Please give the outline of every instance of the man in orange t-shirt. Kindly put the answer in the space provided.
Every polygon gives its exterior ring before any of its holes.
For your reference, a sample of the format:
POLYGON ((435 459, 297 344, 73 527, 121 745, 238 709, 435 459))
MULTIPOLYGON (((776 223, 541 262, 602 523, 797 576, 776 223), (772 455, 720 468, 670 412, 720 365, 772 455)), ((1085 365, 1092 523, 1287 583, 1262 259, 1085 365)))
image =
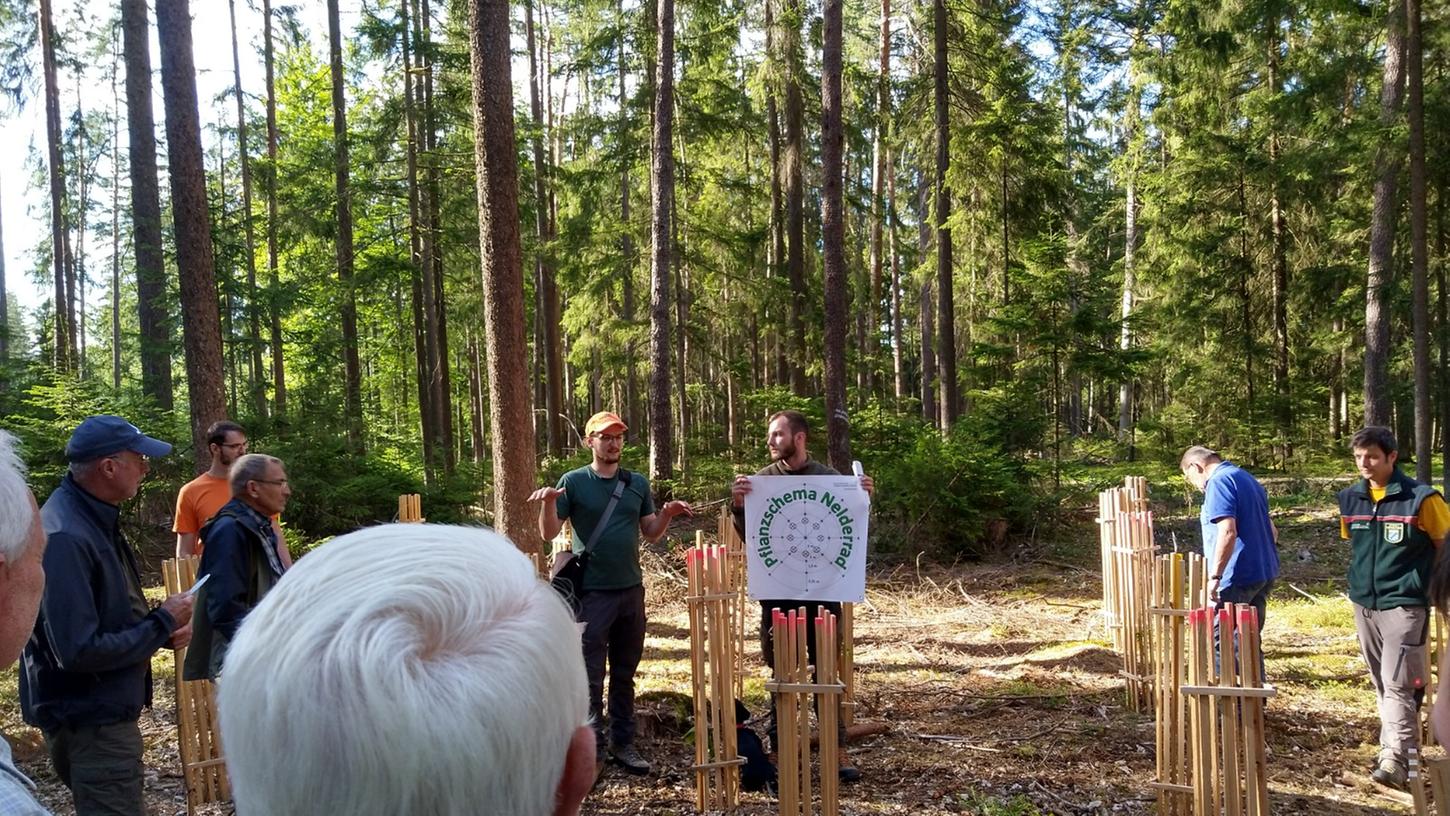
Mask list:
MULTIPOLYGON (((248 452, 248 442, 244 429, 236 423, 226 419, 212 424, 206 432, 207 445, 211 458, 210 468, 182 487, 178 494, 173 529, 177 535, 176 554, 178 558, 200 555, 204 544, 199 538, 199 532, 218 510, 232 498, 228 475, 233 463, 248 452)), ((278 519, 274 515, 273 526, 277 541, 278 554, 284 566, 290 567, 291 559, 278 519)))

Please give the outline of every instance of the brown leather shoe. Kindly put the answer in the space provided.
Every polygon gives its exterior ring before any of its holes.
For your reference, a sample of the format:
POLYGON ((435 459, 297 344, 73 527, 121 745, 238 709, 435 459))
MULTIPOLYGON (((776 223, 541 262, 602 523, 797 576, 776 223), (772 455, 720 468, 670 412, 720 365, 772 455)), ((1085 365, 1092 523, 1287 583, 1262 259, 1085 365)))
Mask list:
POLYGON ((838 772, 840 781, 849 783, 854 782, 860 779, 862 775, 860 771, 853 765, 845 749, 839 747, 837 752, 838 766, 838 772))

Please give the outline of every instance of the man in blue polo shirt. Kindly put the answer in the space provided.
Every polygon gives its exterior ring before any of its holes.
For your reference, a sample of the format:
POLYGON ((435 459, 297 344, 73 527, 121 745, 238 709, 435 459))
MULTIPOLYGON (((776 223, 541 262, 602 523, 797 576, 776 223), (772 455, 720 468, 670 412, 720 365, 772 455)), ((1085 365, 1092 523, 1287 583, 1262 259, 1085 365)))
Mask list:
POLYGON ((1263 628, 1267 599, 1280 570, 1276 545, 1277 532, 1269 516, 1266 490, 1251 474, 1234 464, 1223 460, 1217 452, 1201 445, 1188 448, 1181 458, 1180 468, 1186 480, 1205 495, 1200 514, 1204 553, 1208 569, 1208 599, 1216 608, 1231 604, 1248 603, 1256 608, 1259 630, 1263 628))

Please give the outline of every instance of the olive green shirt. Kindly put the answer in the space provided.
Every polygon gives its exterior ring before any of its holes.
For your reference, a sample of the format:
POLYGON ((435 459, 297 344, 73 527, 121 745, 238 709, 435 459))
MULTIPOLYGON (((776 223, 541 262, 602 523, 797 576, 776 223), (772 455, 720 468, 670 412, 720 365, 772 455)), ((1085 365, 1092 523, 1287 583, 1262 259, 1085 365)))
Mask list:
MULTIPOLYGON (((647 477, 630 471, 629 481, 606 525, 591 550, 590 560, 584 576, 584 590, 611 590, 632 588, 643 584, 639 558, 640 520, 656 513, 647 477)), ((600 477, 589 464, 564 474, 556 486, 565 493, 556 499, 556 513, 559 519, 571 521, 573 552, 582 553, 608 505, 623 467, 608 479, 600 477)))

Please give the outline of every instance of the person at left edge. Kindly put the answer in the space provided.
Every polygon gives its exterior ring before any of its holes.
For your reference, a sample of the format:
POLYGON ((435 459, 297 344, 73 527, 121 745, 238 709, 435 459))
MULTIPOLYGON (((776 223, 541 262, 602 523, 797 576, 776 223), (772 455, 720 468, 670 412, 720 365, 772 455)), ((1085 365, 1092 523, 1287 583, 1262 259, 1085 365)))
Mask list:
POLYGON ((40 510, 47 542, 43 562, 47 580, 33 634, 24 651, 20 690, 23 719, 41 730, 57 775, 72 793, 77 816, 144 816, 142 739, 137 720, 142 708, 150 705, 152 694, 151 656, 162 647, 182 647, 189 641, 192 598, 184 593, 173 594, 152 610, 143 596, 137 554, 120 531, 120 504, 135 496, 149 469, 149 459, 171 453, 171 444, 151 438, 119 416, 90 416, 75 428, 64 450, 70 469, 40 510))
POLYGON ((634 676, 643 652, 646 620, 643 580, 639 557, 639 538, 654 542, 662 536, 675 516, 692 514, 689 505, 682 501, 669 501, 656 512, 648 480, 642 474, 625 471, 620 463, 626 425, 615 412, 595 413, 585 424, 585 442, 592 451, 592 463, 563 474, 555 488, 540 487, 528 499, 541 502, 538 520, 539 533, 546 542, 557 536, 565 519, 572 521, 573 552, 582 553, 606 510, 618 481, 625 480, 621 496, 590 552, 590 560, 583 579, 584 592, 580 600, 579 622, 584 622, 583 647, 590 699, 590 712, 596 729, 596 779, 602 772, 606 755, 632 774, 648 774, 652 766, 635 748, 634 676), (607 658, 609 679, 608 721, 604 718, 603 691, 607 658))

